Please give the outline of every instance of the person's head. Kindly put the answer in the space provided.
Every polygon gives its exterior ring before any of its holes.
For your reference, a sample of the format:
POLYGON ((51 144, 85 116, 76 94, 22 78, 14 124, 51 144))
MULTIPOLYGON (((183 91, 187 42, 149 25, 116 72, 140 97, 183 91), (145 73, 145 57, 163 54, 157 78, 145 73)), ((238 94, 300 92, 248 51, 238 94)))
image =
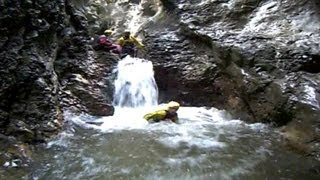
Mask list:
POLYGON ((129 38, 131 34, 129 31, 125 31, 124 33, 124 37, 125 39, 129 39, 129 38))
POLYGON ((107 36, 111 36, 113 32, 112 29, 108 29, 104 31, 104 34, 107 36))
POLYGON ((107 38, 107 36, 106 35, 103 35, 99 36, 99 38, 107 38))
POLYGON ((170 101, 167 105, 169 111, 175 111, 175 112, 179 109, 180 105, 180 104, 174 101, 170 101))

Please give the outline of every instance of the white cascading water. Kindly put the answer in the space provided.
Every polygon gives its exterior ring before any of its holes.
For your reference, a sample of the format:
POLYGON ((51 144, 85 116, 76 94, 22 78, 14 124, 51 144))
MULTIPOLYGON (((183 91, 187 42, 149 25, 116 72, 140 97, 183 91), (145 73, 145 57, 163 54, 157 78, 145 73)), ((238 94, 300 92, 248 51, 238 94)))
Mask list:
MULTIPOLYGON (((92 128, 99 129, 103 131, 112 131, 116 129, 141 128, 148 124, 146 120, 142 119, 143 115, 158 108, 158 90, 157 85, 154 79, 154 75, 152 62, 144 59, 129 57, 131 56, 127 56, 120 61, 119 61, 115 71, 116 75, 116 79, 114 83, 115 91, 114 89, 113 104, 115 108, 115 112, 113 116, 103 117, 94 121, 103 123, 99 126, 88 124, 84 122, 78 117, 73 118, 74 122, 87 128, 92 128)), ((134 35, 147 23, 156 19, 161 14, 162 10, 161 2, 158 0, 153 1, 152 4, 157 7, 157 13, 151 17, 144 17, 141 12, 143 4, 149 2, 145 0, 141 0, 139 4, 131 3, 124 9, 121 4, 130 2, 126 0, 120 0, 112 4, 113 9, 109 9, 116 18, 116 23, 114 26, 115 29, 121 31, 121 29, 129 30, 134 35)))
POLYGON ((115 70, 116 76, 114 84, 115 86, 113 103, 115 108, 115 112, 113 116, 105 117, 95 120, 97 122, 102 122, 101 126, 89 125, 84 125, 87 127, 98 129, 104 132, 108 132, 121 129, 143 128, 149 123, 141 117, 148 112, 157 108, 158 102, 158 90, 157 85, 154 78, 154 74, 152 62, 144 59, 137 58, 133 58, 127 55, 125 58, 119 61, 117 66, 115 70))
POLYGON ((142 59, 138 58, 134 58, 127 56, 119 62, 116 69, 117 77, 114 83, 115 85, 114 99, 113 104, 117 107, 129 107, 133 108, 149 106, 153 106, 157 105, 158 95, 158 90, 157 85, 154 78, 154 74, 152 62, 142 59))

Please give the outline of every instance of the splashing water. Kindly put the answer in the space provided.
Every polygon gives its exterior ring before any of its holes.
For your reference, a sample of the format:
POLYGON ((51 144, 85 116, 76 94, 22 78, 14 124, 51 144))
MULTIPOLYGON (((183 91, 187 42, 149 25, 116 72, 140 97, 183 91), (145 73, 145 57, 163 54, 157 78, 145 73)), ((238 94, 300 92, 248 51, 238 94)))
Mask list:
POLYGON ((98 118, 100 119, 94 119, 95 123, 103 123, 99 126, 94 125, 90 124, 87 124, 77 117, 72 119, 72 121, 81 126, 87 128, 99 129, 103 132, 112 132, 115 130, 132 129, 143 128, 149 123, 142 118, 146 113, 152 110, 157 108, 158 102, 158 90, 157 85, 154 78, 154 73, 153 69, 152 62, 144 59, 134 58, 127 56, 119 62, 115 70, 117 76, 115 82, 114 81, 115 86, 114 99, 113 103, 115 107, 115 112, 113 116, 98 118))
MULTIPOLYGON (((286 179, 315 178, 312 174, 307 173, 308 167, 312 167, 316 162, 310 161, 287 151, 283 149, 275 131, 262 124, 247 124, 242 121, 230 119, 225 112, 212 108, 181 107, 179 111, 179 124, 164 122, 140 126, 138 127, 134 117, 139 111, 128 111, 127 107, 120 109, 126 119, 127 125, 117 116, 113 116, 114 121, 104 117, 99 120, 110 123, 99 126, 95 126, 84 123, 91 117, 70 117, 73 122, 78 121, 82 122, 81 127, 75 125, 70 132, 61 133, 57 139, 50 142, 47 149, 43 149, 36 154, 36 159, 39 163, 34 165, 33 179, 129 179, 165 179, 266 179, 286 179), (116 124, 116 120, 120 120, 120 123, 116 124)), ((136 110, 136 108, 129 109, 136 110)))
POLYGON ((266 125, 258 123, 254 124, 247 124, 240 120, 232 119, 226 112, 212 108, 188 107, 181 107, 178 112, 180 124, 165 122, 150 124, 142 118, 144 114, 156 107, 158 93, 153 76, 152 63, 146 60, 127 57, 118 63, 115 96, 116 109, 114 116, 97 118, 86 115, 76 116, 66 113, 66 119, 73 123, 71 127, 59 135, 56 139, 51 141, 46 149, 42 149, 35 153, 32 175, 32 179, 129 179, 167 179, 263 179, 267 178, 274 179, 314 178, 314 176, 306 173, 316 162, 306 159, 302 159, 297 155, 284 150, 276 132, 266 125))
POLYGON ((119 61, 117 68, 117 78, 115 82, 114 105, 121 107, 131 107, 133 108, 149 106, 153 106, 157 105, 158 93, 158 89, 154 77, 153 67, 151 62, 146 60, 137 58, 133 58, 127 55, 123 60, 119 61))

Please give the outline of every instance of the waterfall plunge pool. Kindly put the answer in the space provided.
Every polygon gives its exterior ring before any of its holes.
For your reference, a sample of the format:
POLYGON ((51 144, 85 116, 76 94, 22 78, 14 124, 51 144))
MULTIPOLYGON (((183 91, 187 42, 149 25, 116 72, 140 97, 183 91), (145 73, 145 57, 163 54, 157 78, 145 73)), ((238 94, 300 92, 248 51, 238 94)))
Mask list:
POLYGON ((153 76, 152 62, 140 59, 126 58, 118 64, 116 71, 118 76, 115 82, 114 104, 116 108, 114 116, 97 118, 86 115, 76 116, 70 113, 65 113, 66 124, 65 130, 49 142, 47 146, 37 148, 33 154, 33 162, 23 172, 12 168, 0 177, 5 178, 10 176, 16 179, 50 180, 75 179, 172 179, 231 179, 317 179, 316 174, 312 174, 312 168, 316 167, 318 162, 290 151, 286 148, 280 134, 276 129, 260 123, 248 124, 240 120, 230 118, 226 112, 214 108, 192 107, 181 107, 178 112, 179 124, 164 122, 149 124, 142 117, 146 113, 161 107, 157 105, 158 91, 153 76))

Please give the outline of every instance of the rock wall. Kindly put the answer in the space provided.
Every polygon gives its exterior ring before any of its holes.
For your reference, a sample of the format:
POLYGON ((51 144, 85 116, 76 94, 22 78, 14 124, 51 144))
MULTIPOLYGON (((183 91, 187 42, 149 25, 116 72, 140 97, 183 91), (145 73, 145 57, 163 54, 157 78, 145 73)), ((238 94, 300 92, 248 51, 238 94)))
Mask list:
POLYGON ((108 25, 102 25, 106 20, 97 21, 102 13, 106 14, 106 11, 97 11, 104 2, 76 1, 63 0, 49 1, 35 1, 1 0, 0 5, 0 53, 1 57, 0 66, 0 152, 0 165, 9 160, 19 158, 27 160, 30 149, 27 145, 42 143, 61 130, 64 121, 63 112, 68 111, 75 113, 85 112, 97 116, 113 114, 113 108, 111 104, 112 94, 112 87, 109 79, 112 66, 116 61, 116 57, 104 52, 95 53, 90 44, 90 38, 108 25))
POLYGON ((146 39, 149 49, 148 58, 155 62, 155 73, 161 96, 163 101, 174 99, 180 101, 185 105, 213 106, 218 108, 225 109, 235 117, 250 122, 268 122, 278 126, 283 126, 282 130, 289 144, 297 148, 304 149, 306 154, 313 154, 319 157, 319 139, 320 123, 319 92, 319 60, 320 25, 319 2, 303 0, 295 1, 251 0, 227 0, 223 1, 185 0, 178 1, 162 0, 163 4, 166 8, 166 12, 156 26, 146 29, 146 39))

